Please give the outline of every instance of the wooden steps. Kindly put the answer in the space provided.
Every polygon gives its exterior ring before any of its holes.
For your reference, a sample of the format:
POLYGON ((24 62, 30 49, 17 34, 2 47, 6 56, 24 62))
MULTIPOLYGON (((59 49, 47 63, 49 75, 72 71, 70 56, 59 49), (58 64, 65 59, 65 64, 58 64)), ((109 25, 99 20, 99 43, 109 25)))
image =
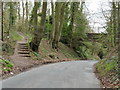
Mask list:
POLYGON ((19 41, 18 46, 18 55, 22 57, 30 57, 30 53, 29 49, 28 44, 24 42, 25 43, 21 42, 21 44, 19 41))

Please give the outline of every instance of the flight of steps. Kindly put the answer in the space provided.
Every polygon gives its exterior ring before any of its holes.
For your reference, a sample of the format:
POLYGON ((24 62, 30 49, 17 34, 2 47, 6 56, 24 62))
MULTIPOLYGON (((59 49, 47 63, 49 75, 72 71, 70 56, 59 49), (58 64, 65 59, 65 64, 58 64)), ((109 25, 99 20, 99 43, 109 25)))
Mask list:
POLYGON ((22 43, 24 42, 20 42, 19 44, 18 42, 18 55, 22 57, 30 57, 30 51, 27 43, 26 42, 22 43))

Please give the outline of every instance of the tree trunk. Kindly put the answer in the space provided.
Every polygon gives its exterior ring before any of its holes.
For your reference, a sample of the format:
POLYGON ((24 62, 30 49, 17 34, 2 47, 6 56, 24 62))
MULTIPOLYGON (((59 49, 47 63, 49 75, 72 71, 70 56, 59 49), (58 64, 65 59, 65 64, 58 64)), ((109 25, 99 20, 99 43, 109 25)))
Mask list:
POLYGON ((119 77, 117 78, 120 78, 120 71, 119 73, 120 69, 120 2, 118 2, 118 26, 117 35, 117 39, 118 51, 118 73, 119 77))
POLYGON ((20 22, 20 2, 18 2, 18 19, 20 22))
POLYGON ((28 1, 26 0, 26 31, 27 33, 29 28, 28 25, 28 12, 29 14, 28 9, 28 1))
POLYGON ((0 1, 0 7, 1 5, 0 9, 1 8, 0 10, 1 20, 0 24, 1 28, 1 39, 3 42, 3 3, 4 2, 0 1))
POLYGON ((25 13, 24 2, 22 0, 22 7, 23 11, 22 22, 22 31, 24 31, 24 17, 25 13))
POLYGON ((57 42, 59 42, 61 37, 62 29, 64 21, 64 16, 66 3, 63 3, 61 10, 60 19, 60 23, 59 30, 58 34, 59 34, 57 38, 57 42))
MULTIPOLYGON (((65 8, 67 4, 68 3, 56 2, 55 12, 56 10, 55 15, 55 19, 53 23, 53 30, 54 28, 53 32, 53 36, 52 34, 53 37, 52 40, 53 38, 52 43, 52 48, 57 49, 58 48, 58 44, 60 40, 61 36, 62 30, 64 19, 65 8)), ((53 16, 53 18, 54 18, 54 17, 53 16)))
POLYGON ((54 6, 53 2, 51 2, 52 14, 52 29, 54 30, 51 31, 50 38, 50 44, 52 48, 52 43, 54 38, 55 28, 55 15, 54 10, 55 12, 54 7, 54 6))
POLYGON ((21 21, 20 18, 21 20, 20 13, 20 2, 18 2, 18 31, 22 30, 21 29, 21 21))
POLYGON ((117 23, 116 20, 117 22, 116 17, 116 7, 115 2, 112 2, 113 13, 112 11, 113 15, 112 14, 113 18, 113 35, 114 35, 112 44, 114 48, 116 40, 116 35, 117 25, 116 27, 117 23))
POLYGON ((69 34, 69 47, 72 47, 72 43, 73 35, 74 24, 75 18, 75 13, 77 12, 79 4, 79 2, 72 2, 71 9, 71 21, 69 27, 69 31, 70 29, 69 34))
MULTIPOLYGON (((12 6, 12 2, 10 2, 10 7, 9 20, 9 29, 10 30, 13 24, 13 22, 12 15, 13 17, 12 11, 13 13, 12 8, 13 10, 12 6)), ((9 37, 9 32, 8 30, 8 35, 9 37)))
POLYGON ((52 48, 53 48, 57 49, 58 47, 58 42, 57 38, 59 34, 58 31, 59 33, 60 20, 60 14, 61 6, 61 2, 56 2, 55 11, 55 29, 54 38, 52 42, 52 48))
POLYGON ((83 7, 85 3, 86 2, 82 1, 81 0, 80 11, 83 12, 83 7))
POLYGON ((74 18, 75 12, 75 2, 72 2, 71 9, 71 21, 69 27, 69 31, 70 29, 69 34, 69 47, 72 47, 72 40, 73 28, 74 20, 75 16, 74 18))
MULTIPOLYGON (((46 18, 47 2, 43 2, 42 13, 41 22, 39 27, 38 28, 34 27, 36 28, 34 32, 34 37, 30 43, 30 46, 33 51, 38 52, 39 51, 38 48, 39 50, 39 45, 43 36, 44 27, 46 18)), ((36 17, 37 13, 37 5, 36 4, 38 3, 35 2, 36 8, 35 6, 36 10, 35 8, 35 13, 34 13, 36 17)), ((37 26, 37 17, 34 18, 35 22, 34 22, 37 26)))

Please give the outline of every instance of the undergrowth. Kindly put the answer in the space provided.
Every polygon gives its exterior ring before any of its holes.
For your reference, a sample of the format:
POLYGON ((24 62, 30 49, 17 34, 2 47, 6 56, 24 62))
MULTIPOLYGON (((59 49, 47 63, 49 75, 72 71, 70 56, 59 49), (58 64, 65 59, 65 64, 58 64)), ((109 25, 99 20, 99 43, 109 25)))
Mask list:
POLYGON ((0 65, 2 65, 2 71, 5 72, 7 71, 10 72, 12 71, 13 64, 9 61, 4 59, 0 59, 0 65))
POLYGON ((119 77, 118 64, 118 57, 116 56, 111 56, 111 58, 109 60, 106 58, 102 60, 98 63, 96 65, 97 70, 99 74, 99 79, 100 77, 104 86, 105 85, 107 87, 115 88, 119 88, 120 87, 119 84, 120 86, 120 81, 118 75, 119 77), (104 81, 106 80, 106 82, 103 82, 104 81))
POLYGON ((9 32, 9 38, 8 36, 9 40, 8 41, 4 40, 4 42, 2 46, 2 50, 4 55, 12 55, 14 52, 16 41, 21 40, 23 38, 16 32, 18 31, 11 30, 10 34, 9 32))
POLYGON ((112 57, 110 60, 104 59, 99 62, 96 66, 98 71, 100 72, 101 76, 103 76, 110 72, 111 72, 117 73, 117 58, 116 57, 112 57))

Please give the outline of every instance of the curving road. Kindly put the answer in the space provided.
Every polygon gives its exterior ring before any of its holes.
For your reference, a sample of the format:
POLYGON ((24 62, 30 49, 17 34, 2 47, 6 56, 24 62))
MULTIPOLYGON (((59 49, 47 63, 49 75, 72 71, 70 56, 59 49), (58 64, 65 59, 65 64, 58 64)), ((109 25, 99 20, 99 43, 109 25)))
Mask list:
POLYGON ((24 72, 20 74, 2 81, 2 87, 5 88, 100 88, 100 83, 98 79, 96 78, 94 73, 93 72, 93 65, 98 61, 94 61, 88 60, 90 61, 78 61, 64 62, 52 64, 46 65, 39 67, 31 69, 30 71, 24 72))

